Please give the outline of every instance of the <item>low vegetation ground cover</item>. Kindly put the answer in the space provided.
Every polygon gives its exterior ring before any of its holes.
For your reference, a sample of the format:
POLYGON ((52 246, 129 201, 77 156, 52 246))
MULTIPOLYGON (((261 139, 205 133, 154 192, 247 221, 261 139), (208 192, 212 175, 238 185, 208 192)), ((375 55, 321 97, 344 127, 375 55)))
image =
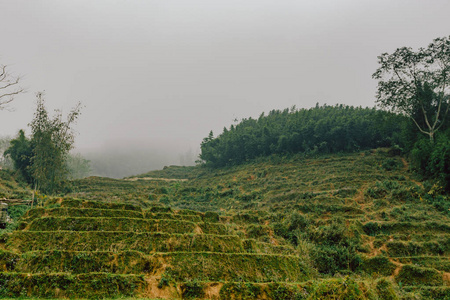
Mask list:
POLYGON ((301 154, 261 158, 239 165, 216 169, 197 167, 173 171, 168 167, 154 174, 150 172, 139 176, 133 181, 94 177, 73 181, 72 192, 60 198, 42 199, 45 204, 27 212, 15 225, 16 231, 4 233, 1 238, 2 296, 72 297, 81 284, 87 284, 86 293, 76 297, 100 297, 84 279, 83 274, 98 274, 94 281, 105 285, 104 297, 110 297, 113 290, 117 295, 138 297, 143 295, 164 298, 281 299, 444 299, 450 295, 450 243, 448 199, 439 186, 423 182, 412 173, 406 160, 385 148, 350 154, 323 155, 312 157, 301 154), (57 292, 47 285, 43 291, 30 286, 46 280, 55 286, 64 285, 65 289, 57 292), (148 180, 152 178, 176 178, 189 179, 185 181, 148 180), (19 274, 33 273, 44 272, 26 279, 19 274), (20 283, 26 290, 11 289, 20 283), (75 199, 92 199, 98 202, 84 201, 75 199))

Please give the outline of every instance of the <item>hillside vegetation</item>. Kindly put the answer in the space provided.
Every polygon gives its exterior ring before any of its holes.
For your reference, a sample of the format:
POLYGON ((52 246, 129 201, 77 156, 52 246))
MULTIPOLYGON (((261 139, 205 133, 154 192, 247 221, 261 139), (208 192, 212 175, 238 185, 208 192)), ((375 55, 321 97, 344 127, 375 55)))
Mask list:
MULTIPOLYGON (((297 109, 273 110, 266 116, 263 112, 258 119, 244 119, 229 128, 224 128, 222 133, 215 137, 212 130, 201 144, 200 162, 214 168, 241 164, 259 157, 267 157, 271 155, 299 154, 308 155, 346 153, 357 152, 382 147, 391 147, 395 148, 396 153, 405 155, 411 163, 411 169, 425 178, 437 180, 442 187, 450 192, 450 118, 443 118, 440 122, 436 119, 435 124, 439 123, 439 130, 434 133, 432 141, 414 125, 423 122, 420 116, 422 111, 418 106, 413 109, 419 116, 414 116, 414 121, 406 116, 382 110, 341 105, 331 106, 317 106, 309 109, 297 109)), ((433 111, 431 107, 436 103, 430 103, 428 110, 433 111)))
POLYGON ((417 180, 409 170, 407 161, 389 149, 378 149, 350 154, 339 154, 308 157, 302 154, 264 158, 241 165, 219 169, 171 167, 123 180, 94 177, 74 181, 71 198, 93 199, 99 201, 49 200, 45 207, 29 211, 18 226, 18 230, 4 237, 4 260, 12 259, 18 267, 8 268, 7 262, 3 280, 13 284, 23 284, 29 289, 2 295, 15 296, 21 294, 55 297, 59 296, 108 297, 115 295, 173 298, 270 299, 415 299, 444 299, 449 296, 450 252, 449 199, 440 193, 438 186, 417 180), (21 273, 35 273, 45 268, 46 274, 23 281, 21 273), (58 287, 60 280, 67 283, 66 291, 58 291, 42 282, 51 282, 58 287), (96 293, 92 281, 106 287, 96 293), (41 282, 42 288, 31 288, 32 282, 41 282), (185 181, 167 181, 162 179, 189 179, 185 181), (84 289, 83 295, 75 293, 80 288, 84 289))
MULTIPOLYGON (((256 120, 244 120, 215 138, 211 135, 202 142, 202 164, 194 167, 173 166, 120 180, 98 177, 72 180, 59 197, 36 194, 33 210, 24 205, 10 209, 13 222, 6 225, 0 239, 0 297, 68 297, 72 298, 137 297, 186 299, 450 299, 450 202, 446 193, 449 142, 445 132, 439 135, 433 145, 414 134, 401 116, 371 109, 323 106, 307 110, 275 111, 256 120), (405 143, 410 134, 415 138, 405 143)), ((5 198, 31 199, 32 193, 14 172, 1 170, 0 194, 5 198)))
POLYGON ((243 119, 237 124, 224 129, 215 139, 212 132, 202 141, 200 158, 208 165, 215 167, 238 164, 260 156, 267 156, 273 154, 296 153, 330 153, 347 152, 405 144, 403 139, 407 138, 408 119, 403 116, 381 110, 341 105, 331 106, 324 105, 308 109, 299 109, 271 110, 267 116, 263 113, 258 119, 243 119))

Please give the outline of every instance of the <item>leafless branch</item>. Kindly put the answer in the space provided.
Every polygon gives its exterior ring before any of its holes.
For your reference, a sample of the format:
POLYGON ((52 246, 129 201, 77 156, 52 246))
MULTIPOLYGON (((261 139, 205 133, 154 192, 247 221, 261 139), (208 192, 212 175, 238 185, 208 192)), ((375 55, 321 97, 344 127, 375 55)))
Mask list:
POLYGON ((25 89, 19 85, 22 77, 16 76, 18 77, 12 75, 8 72, 7 65, 0 65, 0 110, 5 109, 7 105, 13 101, 18 94, 25 92, 25 89))

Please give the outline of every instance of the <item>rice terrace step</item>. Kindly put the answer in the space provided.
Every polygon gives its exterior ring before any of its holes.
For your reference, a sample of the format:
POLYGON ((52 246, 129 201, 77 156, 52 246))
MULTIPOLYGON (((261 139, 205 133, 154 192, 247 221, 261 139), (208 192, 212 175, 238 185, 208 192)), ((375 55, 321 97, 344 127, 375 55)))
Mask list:
MULTIPOLYGON (((16 230, 12 232, 2 241, 0 253, 0 296, 5 297, 80 297, 97 298, 122 296, 141 297, 186 298, 193 297, 232 298, 243 293, 261 296, 270 293, 275 283, 277 288, 294 283, 307 282, 316 273, 295 249, 286 245, 275 245, 242 237, 234 233, 232 226, 220 222, 218 215, 213 213, 199 213, 187 210, 174 212, 167 208, 155 206, 145 210, 131 205, 79 200, 48 201, 47 207, 38 207, 27 212, 16 230), (243 290, 240 281, 245 281, 247 285, 243 290)), ((285 290, 294 292, 298 287, 286 286, 285 290)))

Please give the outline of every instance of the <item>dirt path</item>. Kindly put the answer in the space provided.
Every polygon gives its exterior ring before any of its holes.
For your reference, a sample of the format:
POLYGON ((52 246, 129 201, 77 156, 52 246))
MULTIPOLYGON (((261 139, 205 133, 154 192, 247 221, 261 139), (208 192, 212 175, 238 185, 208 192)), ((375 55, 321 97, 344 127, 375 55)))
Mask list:
POLYGON ((188 181, 188 179, 180 179, 166 178, 162 178, 144 177, 141 178, 135 177, 131 178, 128 178, 124 180, 131 181, 145 180, 152 181, 161 181, 170 182, 174 181, 177 182, 181 182, 188 181))
MULTIPOLYGON (((401 159, 404 166, 403 169, 405 172, 409 170, 409 164, 406 159, 402 157, 401 159)), ((408 176, 408 180, 412 181, 413 182, 417 185, 421 187, 422 188, 423 188, 423 184, 422 183, 417 181, 413 179, 408 176)))
POLYGON ((403 168, 405 172, 406 171, 409 169, 409 164, 406 160, 406 159, 402 157, 401 159, 404 166, 403 168))

